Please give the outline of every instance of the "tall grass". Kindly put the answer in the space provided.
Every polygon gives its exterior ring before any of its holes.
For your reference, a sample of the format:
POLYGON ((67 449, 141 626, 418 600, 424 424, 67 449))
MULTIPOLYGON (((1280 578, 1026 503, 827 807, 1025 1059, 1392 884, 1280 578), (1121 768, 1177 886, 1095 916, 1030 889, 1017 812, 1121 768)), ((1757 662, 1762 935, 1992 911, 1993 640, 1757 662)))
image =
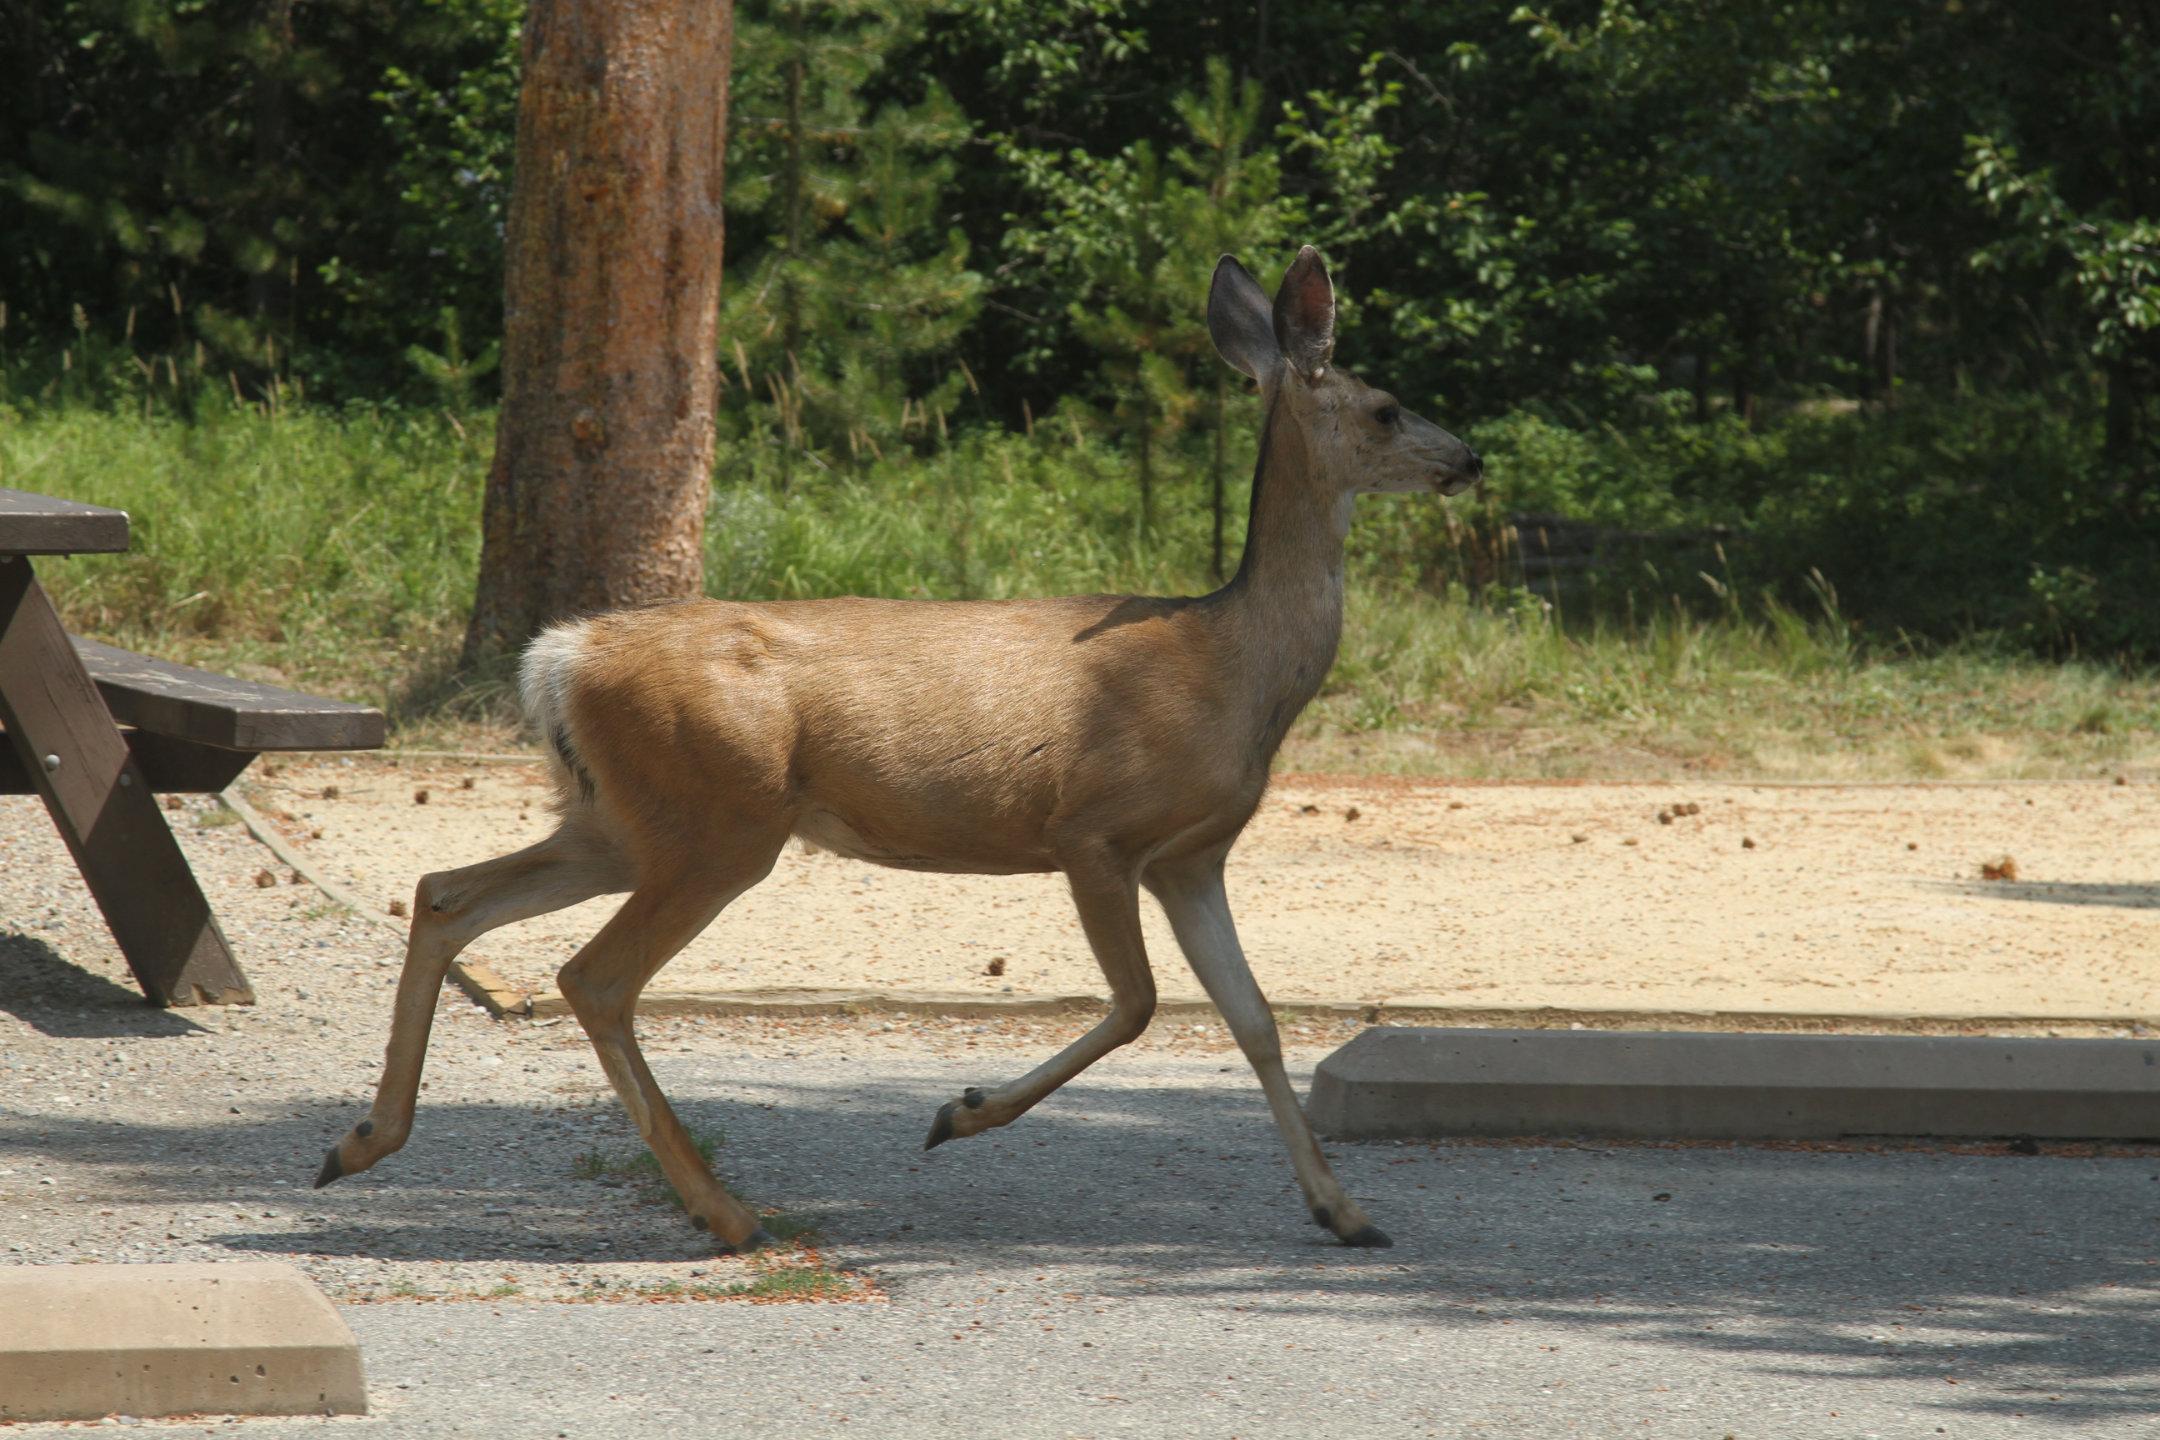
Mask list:
POLYGON ((75 626, 127 644, 281 673, 379 702, 398 689, 400 667, 442 645, 469 608, 478 550, 477 515, 491 437, 425 416, 297 411, 278 414, 216 404, 192 422, 68 407, 0 417, 0 484, 123 508, 132 516, 130 552, 43 562, 39 571, 75 626))
MULTIPOLYGON (((1349 620, 1337 669, 1291 743, 1290 763, 1465 774, 1528 775, 1737 773, 2058 774, 2148 762, 2160 724, 2160 684, 2149 673, 2090 663, 2048 664, 1975 643, 1921 648, 1862 643, 1826 583, 1790 604, 1700 575, 1653 604, 1568 614, 1506 580, 1490 513, 1421 496, 1364 501, 1351 538, 1349 620)), ((135 521, 131 553, 41 563, 72 625, 139 648, 391 706, 406 735, 456 740, 414 695, 438 696, 472 599, 481 493, 493 439, 489 417, 204 404, 193 421, 72 404, 0 411, 0 484, 126 507, 135 521)), ((1141 533, 1130 471, 1117 449, 1075 424, 1039 424, 1032 436, 969 433, 938 453, 839 472, 798 467, 782 492, 768 454, 746 443, 720 454, 707 533, 708 591, 733 598, 803 598, 842 593, 969 598, 1098 591, 1196 592, 1205 589, 1208 521, 1200 472, 1165 477, 1154 530, 1141 533)), ((1232 493, 1231 555, 1243 534, 1242 483, 1232 493)))

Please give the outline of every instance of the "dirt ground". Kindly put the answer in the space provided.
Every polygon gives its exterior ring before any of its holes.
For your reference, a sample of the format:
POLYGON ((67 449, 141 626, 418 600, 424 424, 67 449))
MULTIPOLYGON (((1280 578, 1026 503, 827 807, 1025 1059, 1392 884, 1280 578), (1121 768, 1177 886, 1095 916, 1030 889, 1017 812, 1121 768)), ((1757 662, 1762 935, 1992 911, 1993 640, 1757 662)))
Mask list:
MULTIPOLYGON (((1394 1010, 1618 1012, 1970 1022, 2003 1018, 2138 1026, 2160 1021, 2160 787, 2093 782, 1962 785, 1503 784, 1285 776, 1270 794, 1231 862, 1231 897, 1256 975, 1277 1005, 1349 1002, 1394 1010), (2008 857, 2008 876, 1982 875, 2008 857)), ((738 901, 655 980, 647 1008, 723 1006, 732 998, 834 990, 1017 1001, 1099 996, 1104 989, 1058 878, 938 876, 893 871, 791 848, 769 879, 738 901)), ((549 827, 547 782, 538 764, 344 758, 256 767, 246 792, 317 871, 388 915, 424 871, 471 863, 539 839, 549 827)), ((556 968, 598 929, 616 902, 604 899, 488 935, 470 953, 544 1000, 556 968)), ((1148 941, 1165 1001, 1201 999, 1158 912, 1144 904, 1148 941)))

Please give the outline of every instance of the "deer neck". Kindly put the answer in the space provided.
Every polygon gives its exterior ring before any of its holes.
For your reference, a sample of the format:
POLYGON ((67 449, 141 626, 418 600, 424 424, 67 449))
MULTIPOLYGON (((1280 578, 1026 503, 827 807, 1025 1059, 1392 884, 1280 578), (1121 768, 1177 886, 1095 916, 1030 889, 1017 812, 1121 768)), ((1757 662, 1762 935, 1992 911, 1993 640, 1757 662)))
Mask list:
POLYGON ((1237 574, 1217 596, 1226 617, 1229 640, 1258 729, 1256 743, 1270 760, 1290 724, 1318 691, 1335 659, 1343 622, 1345 541, 1350 517, 1351 496, 1315 482, 1312 443, 1304 427, 1279 400, 1269 406, 1254 478, 1252 505, 1244 554, 1237 574))

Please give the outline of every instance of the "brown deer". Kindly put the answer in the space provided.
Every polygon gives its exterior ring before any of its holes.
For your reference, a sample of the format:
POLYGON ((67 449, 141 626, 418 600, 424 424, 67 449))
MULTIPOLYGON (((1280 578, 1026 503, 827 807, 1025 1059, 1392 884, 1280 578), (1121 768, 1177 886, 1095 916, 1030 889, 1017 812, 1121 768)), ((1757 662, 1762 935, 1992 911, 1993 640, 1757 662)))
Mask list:
POLYGON ((609 1080, 697 1226, 743 1252, 769 1241, 756 1214, 715 1181, 656 1084, 632 1032, 633 1007, 652 976, 736 897, 766 877, 790 837, 879 865, 946 873, 1063 872, 1113 998, 1106 1018, 1021 1079, 964 1093, 938 1110, 925 1148, 1012 1122, 1099 1058, 1143 1033, 1157 999, 1137 910, 1142 886, 1162 904, 1182 950, 1257 1074, 1315 1221, 1353 1247, 1391 1244, 1329 1171, 1284 1071, 1275 1022, 1241 949, 1224 891, 1224 861, 1263 797, 1276 749, 1333 664, 1343 620, 1343 549, 1354 497, 1365 492, 1464 491, 1481 477, 1481 460, 1465 443, 1331 364, 1335 299, 1322 259, 1304 247, 1271 302, 1235 258, 1219 261, 1208 298, 1208 328, 1223 358, 1258 382, 1266 411, 1242 566, 1224 588, 1201 598, 1091 596, 987 603, 856 599, 752 604, 705 601, 602 615, 553 627, 523 657, 522 694, 530 720, 551 745, 561 824, 550 837, 515 854, 420 880, 381 1083, 370 1113, 330 1150, 316 1185, 365 1170, 406 1142, 438 993, 451 959, 486 930, 608 893, 629 892, 620 910, 559 972, 559 987, 589 1035, 609 1080))

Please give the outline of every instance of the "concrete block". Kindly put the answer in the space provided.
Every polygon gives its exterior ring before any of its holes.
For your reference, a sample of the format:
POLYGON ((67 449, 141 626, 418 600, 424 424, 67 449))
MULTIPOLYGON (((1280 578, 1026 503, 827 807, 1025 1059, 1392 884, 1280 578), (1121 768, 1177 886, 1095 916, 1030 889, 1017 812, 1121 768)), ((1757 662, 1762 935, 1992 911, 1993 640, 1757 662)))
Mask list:
POLYGON ((260 1415, 365 1414, 366 1398, 357 1340, 325 1296, 288 1263, 226 1263, 0 1267, 0 1420, 90 1419, 116 1413, 144 1417, 199 1413, 260 1415))
POLYGON ((2160 1040, 1594 1031, 1378 1027, 1364 1031, 1319 1064, 1307 1112, 1321 1134, 1346 1139, 1545 1135, 1650 1138, 1819 1139, 1852 1135, 2160 1139, 2160 1040))

